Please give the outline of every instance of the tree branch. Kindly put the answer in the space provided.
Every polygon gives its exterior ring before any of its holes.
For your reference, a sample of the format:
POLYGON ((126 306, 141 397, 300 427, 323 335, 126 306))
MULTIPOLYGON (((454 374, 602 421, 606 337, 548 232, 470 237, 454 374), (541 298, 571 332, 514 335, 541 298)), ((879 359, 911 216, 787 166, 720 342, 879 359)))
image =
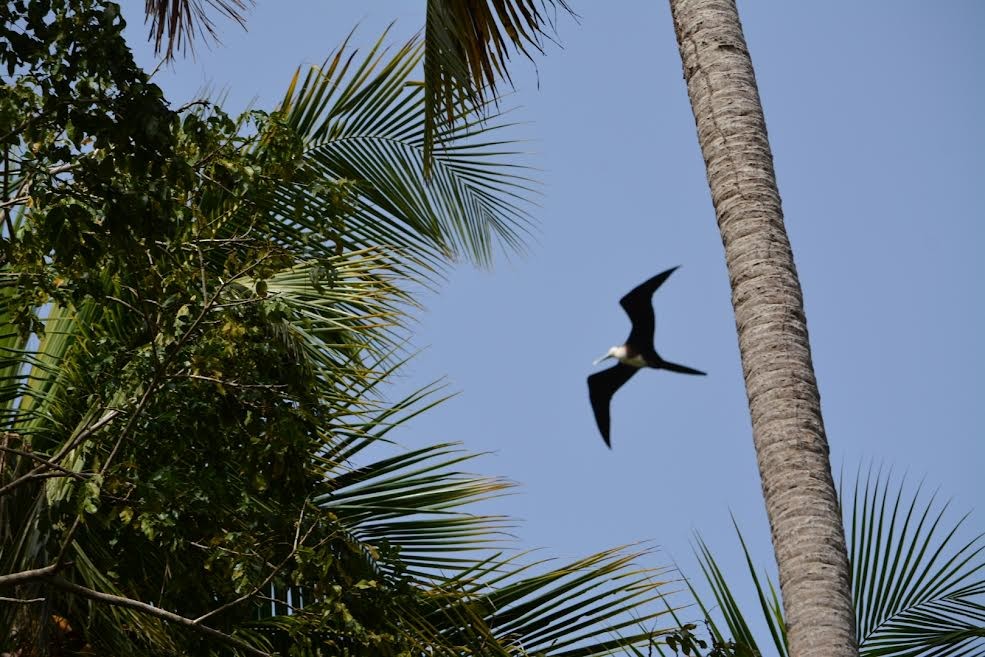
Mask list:
POLYGON ((214 383, 232 388, 249 389, 257 389, 274 390, 287 388, 287 384, 246 384, 202 375, 190 374, 176 374, 169 377, 171 379, 183 378, 214 383))
POLYGON ((277 575, 295 556, 299 547, 308 537, 315 528, 317 524, 313 524, 303 537, 300 534, 305 509, 303 505, 297 525, 295 537, 291 551, 280 564, 273 569, 266 578, 251 591, 197 618, 194 622, 199 623, 208 618, 249 599, 255 595, 269 584, 277 575))
POLYGON ((190 629, 237 648, 257 657, 273 657, 270 653, 260 650, 237 638, 210 627, 200 624, 193 620, 154 606, 129 598, 104 593, 70 582, 59 577, 53 577, 48 580, 54 586, 89 599, 135 610, 190 629))
MULTIPOLYGON (((17 449, 0 445, 0 451, 17 455, 30 459, 62 473, 66 476, 73 477, 84 480, 89 478, 86 475, 66 468, 46 459, 40 455, 30 451, 17 449)), ((12 434, 5 434, 5 436, 14 436, 19 437, 19 434, 12 434)))
POLYGON ((38 477, 45 469, 52 467, 63 458, 75 447, 81 443, 120 414, 119 410, 113 409, 108 411, 98 420, 61 448, 43 464, 37 466, 27 473, 10 482, 4 486, 0 487, 0 496, 8 493, 19 486, 38 477))
POLYGON ((23 571, 6 575, 0 575, 0 587, 8 586, 31 580, 44 578, 53 575, 61 567, 68 564, 59 565, 58 563, 36 569, 23 571))
POLYGON ((4 597, 6 596, 0 596, 0 602, 6 603, 17 604, 27 604, 40 603, 45 601, 45 598, 33 598, 27 599, 4 597))

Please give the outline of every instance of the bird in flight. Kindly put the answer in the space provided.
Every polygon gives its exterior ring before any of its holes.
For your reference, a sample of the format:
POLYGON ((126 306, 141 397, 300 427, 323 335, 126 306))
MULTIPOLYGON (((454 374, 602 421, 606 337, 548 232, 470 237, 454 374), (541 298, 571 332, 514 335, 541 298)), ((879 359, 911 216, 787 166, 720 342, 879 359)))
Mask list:
POLYGON ((605 355, 596 360, 594 365, 612 357, 619 361, 615 366, 591 375, 587 378, 591 403, 599 430, 606 445, 611 448, 610 437, 610 402, 613 394, 640 369, 646 367, 693 375, 705 375, 704 372, 664 360, 658 355, 653 345, 655 319, 651 301, 653 294, 678 267, 674 267, 649 279, 632 290, 620 299, 620 304, 631 320, 632 329, 624 344, 611 347, 605 355))

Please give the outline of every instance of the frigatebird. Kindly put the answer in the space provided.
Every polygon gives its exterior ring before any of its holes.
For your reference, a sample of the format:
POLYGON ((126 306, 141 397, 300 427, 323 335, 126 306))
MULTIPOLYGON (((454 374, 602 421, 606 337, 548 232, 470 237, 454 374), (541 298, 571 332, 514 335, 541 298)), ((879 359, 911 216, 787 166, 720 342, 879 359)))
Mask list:
POLYGON ((704 372, 664 360, 657 353, 653 345, 655 318, 651 300, 654 293, 678 267, 674 267, 647 280, 622 297, 619 302, 631 320, 632 329, 624 344, 611 347, 605 355, 596 360, 593 364, 597 364, 609 358, 616 358, 619 362, 610 368, 588 376, 589 395, 598 427, 606 445, 611 448, 610 437, 610 401, 614 393, 640 369, 646 367, 693 375, 705 375, 704 372))

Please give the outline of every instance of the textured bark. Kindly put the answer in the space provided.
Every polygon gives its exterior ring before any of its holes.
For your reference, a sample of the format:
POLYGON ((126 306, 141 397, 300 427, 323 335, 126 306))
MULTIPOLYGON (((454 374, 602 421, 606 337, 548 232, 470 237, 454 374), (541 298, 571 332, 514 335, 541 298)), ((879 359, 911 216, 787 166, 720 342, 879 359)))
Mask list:
POLYGON ((785 229, 763 114, 751 62, 733 0, 670 0, 684 71, 726 257, 757 456, 779 572, 791 657, 846 657, 858 655, 848 561, 841 516, 834 487, 811 357, 802 295, 785 229))

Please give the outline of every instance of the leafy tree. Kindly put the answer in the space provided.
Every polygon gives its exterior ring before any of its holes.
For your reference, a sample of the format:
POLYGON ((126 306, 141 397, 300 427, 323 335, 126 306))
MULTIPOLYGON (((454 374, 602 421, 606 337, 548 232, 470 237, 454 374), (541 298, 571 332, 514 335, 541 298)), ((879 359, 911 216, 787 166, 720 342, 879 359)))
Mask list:
POLYGON ((504 491, 506 483, 460 471, 471 456, 448 444, 374 457, 367 450, 386 441, 388 432, 437 402, 431 386, 393 404, 379 390, 402 361, 402 311, 414 303, 403 284, 428 279, 454 254, 485 263, 496 243, 519 244, 530 183, 504 160, 500 122, 455 122, 442 129, 430 186, 423 183, 424 93, 408 77, 421 60, 422 45, 414 40, 387 56, 378 43, 360 60, 344 45, 319 69, 295 76, 279 109, 231 118, 207 100, 174 110, 129 56, 118 6, 95 0, 6 2, 0 24, 3 260, 0 273, 0 548, 0 650, 25 657, 38 654, 599 655, 652 641, 657 631, 636 629, 659 615, 644 606, 657 595, 655 573, 633 567, 637 551, 613 549, 552 570, 505 549, 505 519, 468 513, 462 506, 504 491))

